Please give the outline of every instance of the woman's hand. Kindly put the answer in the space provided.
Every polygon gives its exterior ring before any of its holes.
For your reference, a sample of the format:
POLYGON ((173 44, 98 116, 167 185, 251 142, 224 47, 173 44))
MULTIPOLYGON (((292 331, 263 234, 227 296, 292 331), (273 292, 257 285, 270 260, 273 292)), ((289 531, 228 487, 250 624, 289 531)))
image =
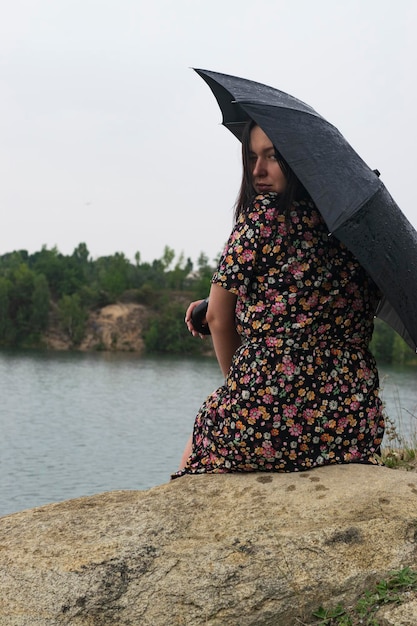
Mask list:
MULTIPOLYGON (((200 338, 204 338, 204 335, 200 334, 194 327, 192 321, 192 312, 196 306, 197 306, 204 301, 202 300, 203 299, 191 302, 186 311, 185 318, 185 322, 190 333, 194 336, 199 336, 200 338)), ((206 320, 203 321, 206 322, 206 320)))

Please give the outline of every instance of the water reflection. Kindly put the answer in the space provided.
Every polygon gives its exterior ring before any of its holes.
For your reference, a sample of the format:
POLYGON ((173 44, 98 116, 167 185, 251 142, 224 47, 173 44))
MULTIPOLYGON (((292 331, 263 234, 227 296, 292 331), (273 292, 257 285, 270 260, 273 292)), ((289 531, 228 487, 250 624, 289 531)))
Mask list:
POLYGON ((222 381, 216 362, 210 360, 140 359, 134 355, 84 354, 6 353, 0 355, 0 389, 3 400, 1 417, 3 437, 0 442, 0 514, 59 500, 115 489, 145 489, 166 481, 177 467, 184 444, 190 432, 194 417, 204 397, 222 381))
MULTIPOLYGON (((0 440, 0 515, 50 502, 116 489, 145 489, 167 481, 171 472, 176 469, 185 442, 191 430, 195 414, 205 397, 222 382, 222 378, 215 359, 155 358, 140 358, 133 354, 90 353, 2 352, 0 356, 0 389, 2 400, 1 414, 2 436, 0 440)), ((417 399, 417 369, 380 368, 382 395, 387 411, 406 433, 416 431, 417 399)))
POLYGON ((395 423, 399 433, 409 440, 414 440, 417 435, 417 367, 391 367, 379 366, 380 375, 381 397, 385 405, 385 411, 390 421, 395 423))

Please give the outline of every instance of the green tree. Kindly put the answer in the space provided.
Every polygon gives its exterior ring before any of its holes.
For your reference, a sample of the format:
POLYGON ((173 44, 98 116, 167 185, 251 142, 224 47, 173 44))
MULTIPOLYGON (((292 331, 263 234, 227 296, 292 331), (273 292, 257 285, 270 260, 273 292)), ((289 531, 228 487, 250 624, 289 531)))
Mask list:
POLYGON ((16 269, 22 264, 28 264, 28 252, 25 250, 20 250, 5 254, 0 257, 0 274, 4 276, 8 276, 16 269))
POLYGON ((49 249, 43 245, 41 251, 37 252, 31 256, 31 268, 37 273, 43 274, 46 278, 53 297, 59 297, 63 292, 63 270, 62 257, 56 247, 49 249))
POLYGON ((35 332, 40 332, 46 329, 48 324, 48 319, 50 304, 50 295, 48 283, 45 276, 42 274, 37 274, 34 278, 34 283, 32 295, 32 303, 31 326, 35 332))
POLYGON ((185 259, 183 253, 181 253, 173 269, 168 272, 168 284, 170 288, 183 291, 187 277, 192 270, 193 266, 192 262, 190 258, 185 259))
POLYGON ((211 285, 211 280, 217 264, 216 260, 213 264, 210 264, 208 256, 202 252, 197 259, 197 271, 192 282, 192 288, 195 298, 198 299, 208 297, 211 285))
POLYGON ((81 341, 84 335, 86 322, 88 316, 86 311, 81 304, 81 300, 78 294, 74 294, 70 295, 65 295, 58 301, 58 311, 61 327, 71 340, 74 345, 78 345, 81 341))
POLYGON ((130 263, 123 253, 116 253, 112 256, 99 258, 96 262, 97 274, 99 288, 108 294, 111 301, 116 300, 129 286, 130 263))
POLYGON ((169 354, 198 354, 202 352, 202 347, 201 342, 196 341, 187 331, 184 321, 184 308, 182 304, 165 299, 165 305, 158 313, 154 315, 144 336, 146 350, 150 353, 169 354))
POLYGON ((81 266, 86 267, 88 267, 90 254, 86 244, 84 243, 80 243, 74 250, 72 256, 81 266))
POLYGON ((160 259, 162 264, 165 271, 168 270, 175 257, 175 251, 171 248, 169 246, 165 246, 162 258, 160 259))
POLYGON ((13 345, 15 338, 15 329, 11 319, 9 310, 10 302, 10 294, 12 287, 12 283, 6 278, 0 276, 0 345, 13 345))
POLYGON ((19 344, 26 343, 33 331, 31 322, 33 305, 32 298, 34 287, 35 274, 26 264, 22 263, 13 271, 11 279, 12 285, 10 292, 10 316, 15 328, 15 342, 19 344))
POLYGON ((392 362, 396 364, 403 365, 405 364, 413 358, 414 358, 414 353, 401 337, 396 333, 395 333, 393 341, 392 350, 392 362))
POLYGON ((375 325, 374 332, 371 344, 371 349, 377 361, 381 363, 392 363, 394 337, 395 331, 388 325, 380 319, 375 319, 375 325))
POLYGON ((40 251, 30 257, 31 267, 35 272, 44 274, 48 282, 51 294, 54 299, 58 299, 65 294, 69 295, 77 292, 89 279, 87 270, 89 266, 85 256, 88 258, 88 251, 85 244, 80 244, 69 257, 61 254, 56 247, 48 249, 44 245, 40 251))

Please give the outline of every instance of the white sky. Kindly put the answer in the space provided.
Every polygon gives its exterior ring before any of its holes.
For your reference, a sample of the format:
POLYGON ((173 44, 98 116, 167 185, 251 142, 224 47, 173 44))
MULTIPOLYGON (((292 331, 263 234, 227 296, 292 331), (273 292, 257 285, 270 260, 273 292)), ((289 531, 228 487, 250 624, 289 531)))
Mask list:
POLYGON ((409 0, 211 0, 0 0, 0 209, 1 213, 0 254, 17 249, 39 250, 43 244, 69 255, 80 242, 86 243, 93 258, 122 251, 131 259, 138 250, 144 262, 161 257, 165 244, 195 260, 202 250, 212 259, 220 251, 232 225, 232 210, 240 180, 240 145, 222 125, 219 108, 207 85, 189 68, 198 67, 231 74, 269 84, 302 99, 337 126, 370 167, 379 169, 384 183, 413 225, 417 227, 417 209, 415 196, 417 128, 415 106, 417 91, 417 36, 417 2, 409 0))

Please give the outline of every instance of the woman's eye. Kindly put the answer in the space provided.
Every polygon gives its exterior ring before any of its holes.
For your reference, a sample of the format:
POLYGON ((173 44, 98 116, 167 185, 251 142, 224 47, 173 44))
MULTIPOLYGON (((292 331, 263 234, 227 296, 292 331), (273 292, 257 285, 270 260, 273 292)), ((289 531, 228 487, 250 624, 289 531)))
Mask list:
POLYGON ((269 159, 272 160, 277 161, 277 158, 274 152, 273 154, 271 154, 269 155, 269 159))

